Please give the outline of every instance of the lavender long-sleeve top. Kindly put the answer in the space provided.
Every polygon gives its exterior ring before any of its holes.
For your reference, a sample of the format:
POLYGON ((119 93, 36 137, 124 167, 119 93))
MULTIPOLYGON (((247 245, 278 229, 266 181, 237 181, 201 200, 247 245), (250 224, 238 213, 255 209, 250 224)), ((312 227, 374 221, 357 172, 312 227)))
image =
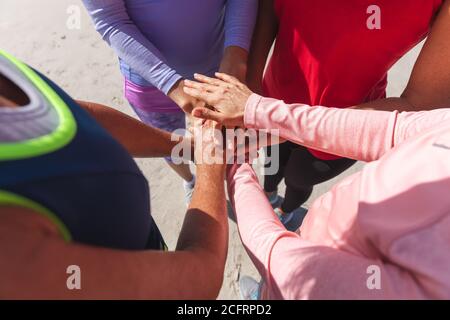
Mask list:
POLYGON ((136 74, 142 78, 137 81, 139 85, 152 85, 167 94, 171 87, 181 78, 192 78, 194 73, 213 74, 218 68, 223 55, 224 48, 230 46, 238 46, 248 50, 250 45, 253 30, 256 18, 258 1, 254 0, 83 0, 85 5, 95 24, 96 29, 114 50, 122 62, 122 70, 127 69, 133 72, 124 75, 129 78, 131 74, 136 74))

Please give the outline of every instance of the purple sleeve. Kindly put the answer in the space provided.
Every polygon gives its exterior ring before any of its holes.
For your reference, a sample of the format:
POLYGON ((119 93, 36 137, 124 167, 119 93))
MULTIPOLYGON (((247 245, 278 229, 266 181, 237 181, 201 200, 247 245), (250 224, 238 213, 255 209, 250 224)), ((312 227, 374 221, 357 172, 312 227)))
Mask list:
POLYGON ((94 22, 96 30, 101 34, 103 38, 113 49, 118 56, 133 69, 137 71, 141 76, 153 85, 166 94, 178 80, 183 77, 171 68, 164 62, 164 58, 157 48, 144 36, 130 18, 128 14, 123 0, 82 0, 94 22))
POLYGON ((249 51, 250 47, 257 15, 258 7, 258 0, 227 0, 225 22, 225 48, 231 46, 238 46, 249 51))

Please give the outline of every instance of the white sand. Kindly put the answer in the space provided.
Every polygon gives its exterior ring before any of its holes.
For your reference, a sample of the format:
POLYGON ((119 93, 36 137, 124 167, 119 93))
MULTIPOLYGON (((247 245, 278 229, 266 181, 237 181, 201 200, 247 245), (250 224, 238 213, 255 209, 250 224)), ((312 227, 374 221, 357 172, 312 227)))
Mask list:
MULTIPOLYGON (((61 86, 75 98, 103 103, 127 113, 132 114, 123 96, 122 87, 122 78, 118 68, 117 59, 113 52, 95 31, 82 5, 80 0, 0 0, 0 48, 11 53, 44 73, 61 86), (66 10, 72 5, 78 6, 82 12, 80 30, 69 30, 66 25, 69 15, 66 10)), ((184 217, 185 209, 183 188, 180 180, 165 164, 163 160, 146 159, 137 161, 147 177, 151 187, 152 212, 170 248, 174 249, 184 217)), ((237 281, 240 275, 249 275, 258 277, 255 269, 241 244, 235 223, 230 222, 230 241, 227 265, 220 299, 239 299, 237 281)), ((389 88, 389 95, 399 95, 407 82, 413 63, 417 55, 417 49, 406 57, 391 71, 390 78, 392 84, 389 88)), ((317 187, 309 203, 319 195, 327 191, 334 182, 342 177, 317 187)), ((357 165, 346 173, 345 176, 355 171, 362 165, 357 165)))

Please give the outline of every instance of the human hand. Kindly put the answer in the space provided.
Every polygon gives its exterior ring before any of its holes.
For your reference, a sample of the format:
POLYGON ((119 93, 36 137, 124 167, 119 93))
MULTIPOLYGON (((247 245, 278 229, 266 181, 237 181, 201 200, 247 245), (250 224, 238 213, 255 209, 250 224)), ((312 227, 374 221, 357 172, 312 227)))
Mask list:
POLYGON ((217 79, 210 78, 205 76, 196 74, 195 78, 198 82, 186 80, 184 84, 184 92, 192 97, 202 101, 208 105, 213 107, 213 110, 205 107, 197 107, 193 109, 192 114, 195 117, 207 120, 213 120, 227 127, 244 127, 244 117, 245 107, 248 100, 252 93, 248 87, 241 83, 234 77, 220 73, 216 73, 217 79))
POLYGON ((279 144, 281 139, 277 136, 264 131, 257 131, 253 129, 243 130, 245 129, 228 129, 221 127, 216 123, 212 121, 208 121, 197 119, 196 124, 190 131, 190 135, 195 142, 195 146, 193 154, 195 154, 195 161, 197 165, 208 164, 214 163, 219 164, 225 163, 229 165, 233 164, 254 163, 260 156, 259 150, 263 147, 270 145, 279 144))
POLYGON ((171 98, 183 111, 189 115, 191 115, 193 109, 196 108, 205 106, 204 102, 194 98, 195 97, 190 96, 184 92, 185 80, 182 79, 175 84, 171 89, 168 94, 169 98, 171 98))
POLYGON ((224 143, 223 136, 224 138, 222 127, 213 121, 207 121, 200 119, 196 119, 193 121, 193 125, 190 129, 194 143, 194 161, 197 167, 197 170, 207 169, 217 171, 225 171, 226 167, 226 146, 224 143))

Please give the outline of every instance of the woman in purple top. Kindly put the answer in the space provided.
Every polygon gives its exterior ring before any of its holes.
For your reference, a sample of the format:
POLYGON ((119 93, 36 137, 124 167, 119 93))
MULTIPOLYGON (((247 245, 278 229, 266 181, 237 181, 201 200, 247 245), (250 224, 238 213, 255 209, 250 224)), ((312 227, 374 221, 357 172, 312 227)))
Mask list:
MULTIPOLYGON (((121 70, 125 78, 125 95, 134 110, 143 122, 170 132, 185 128, 185 112, 189 113, 196 106, 201 106, 200 102, 186 95, 183 90, 184 79, 192 79, 194 73, 212 75, 217 71, 233 75, 241 80, 245 79, 247 67, 247 57, 257 13, 258 0, 82 0, 95 24, 96 29, 114 50, 120 59, 121 70)), ((188 202, 196 181, 187 164, 176 165, 167 157, 168 164, 185 180, 184 184, 188 202)))

